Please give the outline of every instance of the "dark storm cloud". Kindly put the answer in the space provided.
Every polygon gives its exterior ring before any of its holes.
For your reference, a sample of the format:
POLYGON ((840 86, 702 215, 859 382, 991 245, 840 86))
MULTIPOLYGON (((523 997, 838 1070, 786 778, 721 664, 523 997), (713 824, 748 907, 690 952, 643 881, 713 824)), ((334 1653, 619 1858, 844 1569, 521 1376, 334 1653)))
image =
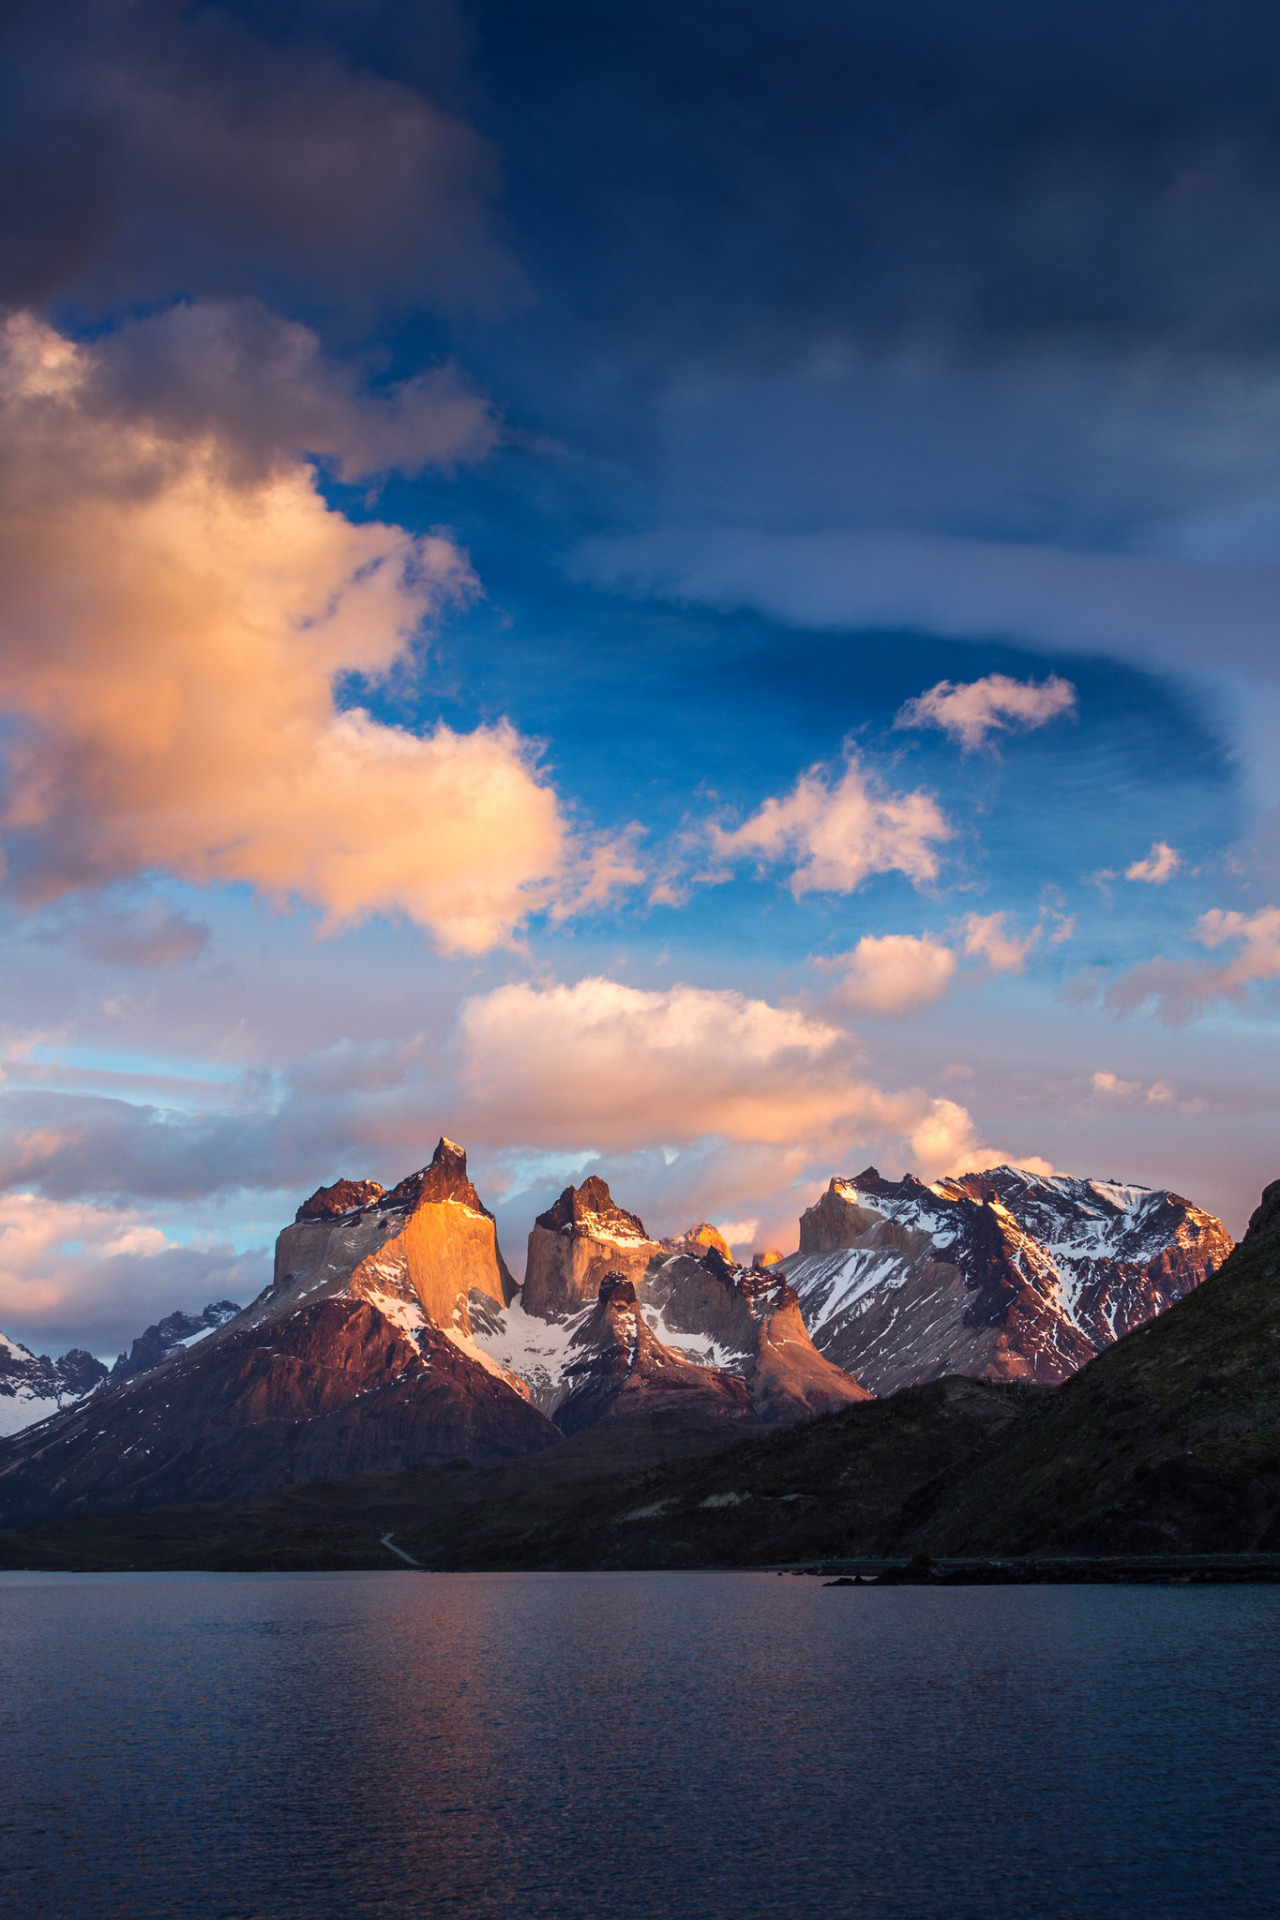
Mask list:
POLYGON ((732 352, 768 351, 778 326, 814 337, 833 327, 881 340, 932 330, 973 346, 1022 339, 1091 337, 1202 353, 1273 352, 1280 273, 1280 17, 1251 4, 1078 6, 826 4, 805 0, 786 8, 719 0, 607 10, 583 1, 530 10, 508 2, 481 12, 480 67, 496 98, 520 234, 537 236, 536 285, 569 281, 590 324, 655 326, 655 352, 679 329, 732 352))
MULTIPOLYGON (((0 45, 0 220, 6 233, 0 299, 16 305, 71 298, 88 308, 250 290, 288 306, 301 300, 368 316, 382 303, 460 306, 498 296, 510 277, 488 234, 488 208, 498 184, 497 152, 446 101, 360 62, 339 33, 345 9, 319 8, 298 13, 294 32, 281 10, 180 5, 170 0, 79 2, 54 9, 22 4, 8 9, 0 45)), ((422 38, 448 38, 446 11, 424 7, 417 23, 422 38)))

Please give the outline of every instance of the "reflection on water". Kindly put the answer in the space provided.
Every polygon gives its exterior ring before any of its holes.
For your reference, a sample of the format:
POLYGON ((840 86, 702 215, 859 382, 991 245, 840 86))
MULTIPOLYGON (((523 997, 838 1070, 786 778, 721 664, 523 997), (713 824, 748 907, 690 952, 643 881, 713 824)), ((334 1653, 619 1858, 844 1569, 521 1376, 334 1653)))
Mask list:
POLYGON ((1098 1916, 1274 1916, 1280 1905, 1280 1591, 1273 1589, 824 1589, 817 1581, 753 1574, 435 1576, 408 1574, 209 1576, 0 1576, 0 1905, 11 1919, 328 1920, 328 1916, 554 1916, 554 1920, 859 1916, 859 1920, 1098 1920, 1098 1916))

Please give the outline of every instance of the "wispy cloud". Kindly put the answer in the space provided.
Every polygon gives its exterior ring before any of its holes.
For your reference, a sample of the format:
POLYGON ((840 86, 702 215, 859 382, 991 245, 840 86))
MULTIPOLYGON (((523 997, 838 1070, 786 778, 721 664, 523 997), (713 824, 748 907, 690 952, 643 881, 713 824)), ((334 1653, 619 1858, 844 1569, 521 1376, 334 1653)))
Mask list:
POLYGON ((1093 1073, 1090 1083, 1093 1093, 1128 1103, 1144 1103, 1150 1105, 1165 1105, 1175 1102, 1177 1098, 1176 1089, 1164 1080, 1158 1080, 1145 1087, 1141 1082, 1124 1080, 1111 1071, 1100 1070, 1093 1073))
POLYGON ((893 723, 898 728, 917 729, 936 728, 959 740, 967 752, 983 746, 992 734, 1013 729, 1030 730, 1076 711, 1077 699, 1075 686, 1055 674, 1040 682, 1022 682, 1004 674, 994 673, 969 684, 944 681, 904 704, 893 723))
POLYGON ((1128 881, 1159 885, 1166 884, 1182 866, 1182 857, 1174 848, 1162 841, 1154 841, 1147 857, 1135 861, 1125 869, 1124 876, 1128 881))
POLYGON ((1242 1006, 1250 986, 1280 977, 1280 908, 1268 907, 1251 915, 1215 908, 1198 919, 1191 937, 1211 951, 1234 944, 1239 951, 1221 966, 1199 961, 1175 961, 1162 956, 1125 972, 1106 991, 1106 1004, 1117 1012, 1131 1012, 1147 1006, 1168 1025, 1184 1025, 1216 1001, 1225 1000, 1242 1006))

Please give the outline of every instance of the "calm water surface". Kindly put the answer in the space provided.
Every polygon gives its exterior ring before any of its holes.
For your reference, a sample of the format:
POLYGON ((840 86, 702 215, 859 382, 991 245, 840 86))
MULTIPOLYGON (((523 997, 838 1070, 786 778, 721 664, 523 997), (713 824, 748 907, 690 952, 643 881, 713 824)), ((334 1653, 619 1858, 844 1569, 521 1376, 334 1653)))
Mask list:
POLYGON ((1276 1589, 826 1589, 815 1581, 750 1574, 435 1576, 410 1574, 0 1577, 0 1905, 8 1920, 39 1916, 271 1920, 357 1916, 719 1917, 902 1916, 904 1920, 1075 1920, 1075 1916, 1274 1916, 1280 1912, 1280 1595, 1276 1589))

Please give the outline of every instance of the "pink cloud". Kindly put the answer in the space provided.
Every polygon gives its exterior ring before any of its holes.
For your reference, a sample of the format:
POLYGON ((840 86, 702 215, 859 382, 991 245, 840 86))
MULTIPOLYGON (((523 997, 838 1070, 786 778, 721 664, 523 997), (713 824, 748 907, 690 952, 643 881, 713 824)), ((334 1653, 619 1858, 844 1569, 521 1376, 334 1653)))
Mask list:
POLYGON ((532 747, 505 721, 462 734, 441 723, 420 737, 335 706, 331 683, 343 670, 381 676, 395 666, 412 634, 474 588, 466 557, 443 535, 416 537, 378 521, 355 525, 323 502, 310 465, 283 451, 246 472, 238 444, 215 429, 172 433, 162 420, 107 405, 96 353, 19 314, 0 336, 0 703, 13 718, 3 821, 25 896, 37 900, 161 867, 195 882, 243 881, 278 903, 302 897, 334 928, 379 913, 401 914, 430 929, 443 950, 475 952, 507 940, 529 912, 580 898, 595 903, 636 870, 613 846, 593 848, 574 839, 532 747))
POLYGON ((792 862, 791 890, 796 897, 812 891, 850 892, 874 873, 901 871, 919 885, 937 878, 937 844, 952 838, 952 830, 936 801, 924 791, 891 793, 851 755, 840 778, 831 783, 820 766, 804 772, 788 795, 769 798, 739 829, 712 828, 712 842, 716 855, 727 864, 749 858, 763 863, 792 862))
POLYGON ((997 672, 972 683, 941 682, 904 705, 893 723, 900 728, 937 728, 959 740, 967 752, 981 747, 992 733, 1015 728, 1028 731, 1076 711, 1076 688, 1054 673, 1041 682, 1022 682, 997 672))

